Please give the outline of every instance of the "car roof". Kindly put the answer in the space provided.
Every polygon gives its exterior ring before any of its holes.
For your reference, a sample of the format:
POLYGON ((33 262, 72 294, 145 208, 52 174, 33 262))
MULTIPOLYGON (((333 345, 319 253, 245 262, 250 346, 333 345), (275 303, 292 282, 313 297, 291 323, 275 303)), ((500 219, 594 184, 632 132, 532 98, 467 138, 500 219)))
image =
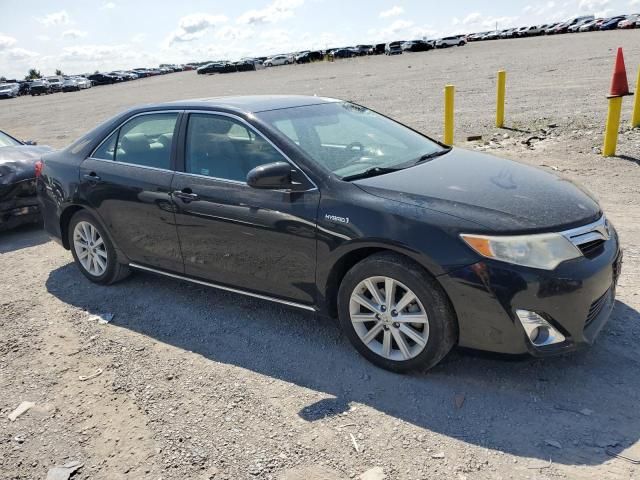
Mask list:
POLYGON ((235 96, 217 97, 185 100, 149 105, 140 108, 143 110, 148 109, 168 108, 199 109, 210 109, 229 110, 247 114, 267 111, 321 104, 340 102, 341 100, 326 97, 295 95, 249 95, 247 96, 235 96))

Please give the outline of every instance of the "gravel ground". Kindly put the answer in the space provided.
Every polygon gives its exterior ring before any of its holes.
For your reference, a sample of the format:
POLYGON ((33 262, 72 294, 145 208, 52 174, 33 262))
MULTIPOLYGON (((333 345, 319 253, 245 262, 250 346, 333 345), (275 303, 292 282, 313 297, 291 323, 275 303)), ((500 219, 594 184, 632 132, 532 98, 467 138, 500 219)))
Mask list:
MULTIPOLYGON (((562 358, 542 359, 502 357, 457 350, 432 372, 401 376, 377 369, 358 356, 333 322, 273 304, 140 273, 110 288, 89 284, 71 262, 70 255, 33 226, 0 235, 0 477, 10 479, 43 479, 51 467, 77 460, 83 464, 73 479, 242 479, 331 480, 349 478, 380 479, 543 479, 552 478, 619 479, 640 478, 640 467, 606 453, 623 451, 627 457, 640 459, 640 382, 637 338, 640 333, 640 248, 635 240, 640 234, 640 131, 623 126, 618 158, 603 159, 599 154, 615 47, 624 46, 631 77, 640 61, 640 30, 486 42, 442 51, 360 59, 217 76, 201 76, 187 72, 73 93, 0 102, 0 129, 60 148, 99 122, 126 107, 139 103, 229 94, 292 93, 334 96, 361 102, 437 137, 441 133, 442 85, 457 85, 457 143, 556 171, 592 189, 619 230, 626 254, 614 315, 594 348, 562 358), (508 129, 497 130, 492 126, 495 70, 508 69, 508 129), (36 405, 12 423, 7 417, 23 400, 36 405), (467 134, 483 134, 483 141, 465 142, 467 134), (108 324, 95 316, 113 314, 108 324)), ((627 98, 623 115, 627 126, 632 102, 627 98)))

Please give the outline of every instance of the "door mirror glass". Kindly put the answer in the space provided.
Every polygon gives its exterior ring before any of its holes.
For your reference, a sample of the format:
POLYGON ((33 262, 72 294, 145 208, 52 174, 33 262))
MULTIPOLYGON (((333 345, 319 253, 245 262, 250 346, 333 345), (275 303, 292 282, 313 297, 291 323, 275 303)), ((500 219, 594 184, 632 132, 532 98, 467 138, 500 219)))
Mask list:
POLYGON ((262 189, 288 189, 292 187, 292 170, 291 165, 285 162, 276 162, 259 166, 252 169, 247 176, 247 184, 253 188, 262 189))

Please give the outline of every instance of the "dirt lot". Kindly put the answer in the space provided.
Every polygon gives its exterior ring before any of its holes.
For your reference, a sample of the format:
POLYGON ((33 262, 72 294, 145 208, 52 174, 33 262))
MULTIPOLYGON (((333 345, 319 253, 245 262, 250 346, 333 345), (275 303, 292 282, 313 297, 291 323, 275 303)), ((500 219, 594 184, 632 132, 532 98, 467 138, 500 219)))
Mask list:
MULTIPOLYGON (((0 477, 10 479, 43 479, 50 467, 77 460, 84 464, 73 479, 324 479, 362 478, 415 479, 547 479, 556 478, 619 479, 640 478, 640 467, 606 453, 626 450, 627 457, 640 459, 640 353, 640 277, 640 131, 623 128, 618 158, 602 159, 599 154, 615 46, 624 46, 631 79, 640 60, 640 30, 489 42, 441 51, 277 68, 265 71, 205 77, 188 72, 73 93, 0 102, 0 129, 59 148, 114 113, 137 103, 231 94, 290 93, 335 96, 361 102, 437 137, 441 131, 441 87, 447 82, 457 85, 457 144, 551 169, 585 185, 597 195, 623 238, 625 261, 614 314, 594 348, 567 357, 542 360, 498 357, 456 350, 433 372, 401 376, 376 369, 358 356, 333 322, 276 305, 140 273, 113 287, 90 285, 71 262, 71 255, 33 227, 0 235, 0 477), (508 69, 508 129, 497 131, 492 125, 495 71, 502 67, 508 69), (6 416, 24 400, 36 405, 13 423, 6 416), (483 134, 483 142, 464 143, 465 135, 483 134), (110 323, 98 322, 94 315, 114 314, 110 323)), ((627 126, 632 102, 625 100, 624 118, 627 126)))

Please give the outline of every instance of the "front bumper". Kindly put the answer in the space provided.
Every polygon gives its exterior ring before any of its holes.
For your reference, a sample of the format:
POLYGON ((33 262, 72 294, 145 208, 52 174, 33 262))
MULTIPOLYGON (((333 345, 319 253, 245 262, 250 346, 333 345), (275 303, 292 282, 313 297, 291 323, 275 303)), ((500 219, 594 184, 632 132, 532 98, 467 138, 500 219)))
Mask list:
POLYGON ((0 200, 0 231, 4 231, 12 229, 20 225, 32 223, 37 223, 41 221, 41 209, 35 191, 35 180, 30 180, 17 183, 7 192, 3 194, 0 200))
POLYGON ((598 334, 607 321, 614 306, 616 284, 621 270, 622 254, 615 232, 602 246, 598 255, 565 262, 552 271, 548 271, 517 266, 497 261, 485 260, 439 277, 440 282, 450 297, 458 317, 460 346, 482 350, 513 354, 529 353, 535 356, 545 356, 563 353, 593 344, 598 334), (566 337, 564 342, 540 347, 533 346, 516 315, 516 310, 526 310, 538 313, 566 337))

